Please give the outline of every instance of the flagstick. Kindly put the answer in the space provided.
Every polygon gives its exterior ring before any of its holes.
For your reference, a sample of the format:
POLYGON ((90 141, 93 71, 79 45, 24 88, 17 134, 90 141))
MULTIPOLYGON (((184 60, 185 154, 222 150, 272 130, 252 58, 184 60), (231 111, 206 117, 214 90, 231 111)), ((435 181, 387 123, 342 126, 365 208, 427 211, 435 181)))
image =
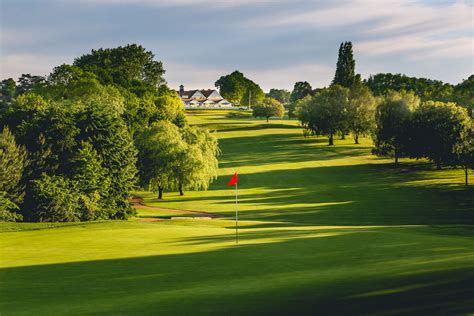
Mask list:
POLYGON ((238 197, 237 182, 235 185, 235 193, 236 213, 235 217, 236 221, 236 244, 238 244, 238 197))

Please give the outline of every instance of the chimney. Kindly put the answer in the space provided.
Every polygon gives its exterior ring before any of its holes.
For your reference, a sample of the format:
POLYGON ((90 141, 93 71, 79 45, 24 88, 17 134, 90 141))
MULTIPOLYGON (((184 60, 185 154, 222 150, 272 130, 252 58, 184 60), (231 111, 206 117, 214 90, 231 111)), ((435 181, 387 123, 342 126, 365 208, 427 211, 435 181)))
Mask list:
POLYGON ((184 92, 184 85, 181 84, 179 87, 180 88, 179 91, 179 95, 182 96, 184 92))

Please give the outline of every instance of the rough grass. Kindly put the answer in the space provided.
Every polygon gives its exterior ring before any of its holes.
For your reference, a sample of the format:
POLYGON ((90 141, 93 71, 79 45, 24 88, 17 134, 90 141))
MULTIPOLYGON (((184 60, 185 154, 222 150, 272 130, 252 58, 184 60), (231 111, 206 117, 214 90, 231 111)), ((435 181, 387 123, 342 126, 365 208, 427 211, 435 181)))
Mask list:
MULTIPOLYGON (((164 201, 156 201, 155 193, 137 192, 151 205, 169 208, 213 212, 223 215, 223 219, 176 219, 153 222, 121 221, 64 224, 2 223, 0 229, 0 314, 61 314, 98 313, 121 314, 309 314, 466 314, 474 312, 474 191, 462 187, 463 175, 461 170, 436 170, 427 162, 405 161, 397 168, 388 160, 370 155, 371 143, 366 138, 361 145, 353 145, 350 140, 336 140, 336 146, 328 147, 324 138, 303 138, 296 121, 275 119, 269 123, 251 118, 244 112, 235 116, 223 111, 195 112, 189 116, 190 122, 217 130, 222 149, 220 177, 207 192, 186 192, 184 197, 166 191, 164 201), (234 171, 239 173, 240 244, 235 246, 233 190, 225 185, 234 171)), ((140 216, 169 216, 149 209, 140 211, 140 216)))

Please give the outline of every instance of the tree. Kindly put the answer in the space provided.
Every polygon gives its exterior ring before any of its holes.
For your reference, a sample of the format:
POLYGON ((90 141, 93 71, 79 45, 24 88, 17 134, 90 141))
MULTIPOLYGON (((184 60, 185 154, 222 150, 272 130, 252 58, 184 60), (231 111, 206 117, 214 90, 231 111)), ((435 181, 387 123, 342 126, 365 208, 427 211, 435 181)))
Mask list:
POLYGON ((263 99, 265 95, 263 91, 258 84, 247 78, 240 72, 236 70, 230 74, 225 76, 221 76, 215 83, 216 88, 218 88, 222 96, 229 101, 239 103, 244 106, 247 106, 251 103, 258 103, 263 99))
POLYGON ((295 102, 298 100, 302 99, 308 95, 312 95, 312 89, 311 85, 307 82, 303 82, 296 82, 290 96, 290 102, 295 102))
POLYGON ((138 166, 141 184, 152 188, 158 190, 158 199, 162 199, 164 189, 176 187, 177 183, 176 176, 176 171, 179 167, 182 159, 180 155, 186 151, 186 145, 183 141, 179 130, 177 126, 167 121, 160 121, 145 129, 138 134, 135 142, 138 149, 138 166))
POLYGON ((443 165, 456 165, 457 156, 456 153, 456 146, 464 141, 462 136, 469 133, 465 130, 471 127, 471 120, 467 113, 467 110, 452 103, 445 103, 441 102, 427 101, 417 108, 413 114, 411 134, 412 142, 410 151, 411 155, 417 158, 426 158, 434 162, 439 169, 443 165))
POLYGON ((370 90, 364 85, 354 85, 350 91, 349 96, 349 101, 347 105, 347 126, 354 138, 355 143, 359 145, 359 137, 362 135, 366 135, 372 132, 375 126, 375 113, 377 102, 370 90))
POLYGON ((275 99, 267 97, 260 103, 253 106, 253 116, 256 117, 265 117, 268 123, 270 117, 283 117, 285 111, 283 105, 275 99))
POLYGON ((469 169, 474 169, 474 122, 471 116, 467 126, 462 129, 461 138, 455 146, 454 150, 457 157, 457 164, 463 167, 465 175, 465 184, 467 188, 468 182, 469 169))
POLYGON ((407 150, 409 138, 409 129, 413 112, 420 105, 420 99, 412 92, 406 92, 402 90, 401 92, 389 91, 377 108, 376 113, 376 128, 374 138, 375 147, 373 152, 380 156, 387 156, 395 158, 395 163, 398 164, 398 159, 403 156, 407 155, 407 150))
POLYGON ((9 79, 2 80, 1 83, 1 90, 0 101, 5 101, 10 102, 15 95, 16 89, 16 82, 11 78, 7 78, 9 79))
POLYGON ((220 154, 217 138, 206 129, 196 127, 186 126, 182 131, 182 139, 187 145, 184 151, 179 152, 178 165, 175 172, 178 182, 178 187, 180 195, 184 195, 184 189, 201 190, 207 190, 211 182, 217 178, 218 162, 217 156, 220 154))
POLYGON ((45 78, 41 76, 28 74, 22 74, 20 78, 18 80, 18 84, 16 87, 16 95, 20 95, 29 92, 33 91, 42 87, 42 86, 45 82, 45 78))
POLYGON ((86 71, 94 73, 102 84, 114 84, 128 89, 140 97, 147 92, 152 92, 156 91, 157 87, 165 82, 163 78, 164 70, 161 62, 154 60, 154 55, 151 51, 147 51, 140 45, 133 44, 122 47, 92 50, 90 53, 75 59, 73 64, 78 67, 86 71))
POLYGON ((184 115, 184 107, 183 103, 180 98, 175 91, 170 90, 165 93, 157 97, 154 102, 156 107, 156 110, 154 114, 151 118, 152 121, 167 120, 173 122, 179 119, 184 115))
POLYGON ((287 90, 283 89, 270 89, 269 93, 266 94, 266 97, 269 97, 277 100, 278 101, 283 104, 287 104, 289 101, 291 93, 287 90))
POLYGON ((76 185, 77 190, 80 194, 77 208, 79 212, 81 220, 88 220, 107 219, 110 211, 106 201, 109 194, 111 180, 107 173, 108 172, 104 165, 102 158, 89 142, 83 141, 80 148, 73 159, 73 168, 72 179, 76 185))
POLYGON ((423 101, 433 100, 434 101, 451 101, 453 90, 453 86, 438 80, 435 80, 424 78, 409 77, 401 74, 379 73, 368 78, 365 82, 376 96, 381 96, 386 94, 390 90, 399 91, 403 90, 408 91, 412 91, 423 101))
POLYGON ((329 88, 324 88, 313 97, 306 99, 300 106, 298 110, 298 117, 302 124, 307 134, 320 135, 324 135, 328 136, 328 145, 334 145, 334 135, 338 132, 343 131, 347 115, 346 112, 349 96, 349 89, 336 85, 329 88))
POLYGON ((338 57, 337 66, 334 78, 331 85, 339 85, 345 87, 352 87, 356 79, 355 70, 355 62, 353 57, 352 44, 350 41, 348 42, 341 43, 339 50, 338 57))
POLYGON ((468 112, 471 117, 474 117, 474 75, 471 75, 468 79, 464 80, 453 88, 453 101, 462 106, 468 109, 468 112))
POLYGON ((24 169, 27 163, 27 154, 26 149, 22 146, 17 145, 14 137, 8 128, 4 126, 2 133, 0 133, 0 220, 16 220, 21 219, 21 215, 16 213, 23 199, 24 193, 24 186, 21 182, 24 169))
POLYGON ((40 222, 71 222, 80 221, 81 215, 78 208, 80 194, 76 190, 74 182, 67 178, 62 176, 51 176, 44 174, 38 179, 33 181, 32 187, 35 211, 35 217, 40 222))

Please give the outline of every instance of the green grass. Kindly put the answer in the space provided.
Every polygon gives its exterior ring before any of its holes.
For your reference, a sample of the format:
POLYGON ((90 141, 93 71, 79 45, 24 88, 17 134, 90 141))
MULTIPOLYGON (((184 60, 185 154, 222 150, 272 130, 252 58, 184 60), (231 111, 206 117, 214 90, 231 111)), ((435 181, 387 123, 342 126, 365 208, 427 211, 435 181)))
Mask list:
MULTIPOLYGON (((161 207, 219 213, 223 219, 176 219, 152 222, 120 221, 62 224, 0 223, 0 314, 70 314, 93 313, 126 314, 325 314, 466 314, 474 312, 474 191, 462 186, 463 172, 455 169, 436 170, 426 162, 404 160, 398 168, 388 160, 371 156, 371 142, 366 138, 361 145, 353 145, 350 139, 336 141, 336 146, 328 147, 325 138, 304 138, 295 120, 254 120, 243 112, 231 117, 224 111, 194 112, 189 116, 190 122, 216 130, 222 149, 219 177, 206 192, 185 192, 184 198, 173 192, 166 192, 163 201, 156 201, 156 193, 137 192, 148 204, 161 207), (234 171, 239 173, 240 244, 234 245, 234 191, 225 185, 234 171)), ((140 217, 167 217, 169 212, 146 209, 139 212, 140 217)))

